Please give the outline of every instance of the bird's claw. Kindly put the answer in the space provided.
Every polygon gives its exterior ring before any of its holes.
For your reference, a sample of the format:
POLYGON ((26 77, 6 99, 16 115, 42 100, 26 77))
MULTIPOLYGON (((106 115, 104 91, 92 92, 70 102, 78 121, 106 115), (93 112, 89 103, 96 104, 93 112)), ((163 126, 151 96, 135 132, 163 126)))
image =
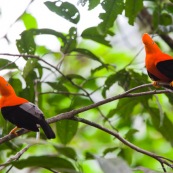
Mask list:
POLYGON ((173 81, 171 81, 169 85, 172 87, 173 87, 173 81))
POLYGON ((155 88, 159 88, 160 86, 159 87, 159 82, 157 81, 153 81, 152 84, 155 88))
POLYGON ((9 133, 11 135, 12 134, 16 136, 18 136, 18 133, 16 131, 21 128, 18 128, 16 125, 16 127, 12 129, 9 133))

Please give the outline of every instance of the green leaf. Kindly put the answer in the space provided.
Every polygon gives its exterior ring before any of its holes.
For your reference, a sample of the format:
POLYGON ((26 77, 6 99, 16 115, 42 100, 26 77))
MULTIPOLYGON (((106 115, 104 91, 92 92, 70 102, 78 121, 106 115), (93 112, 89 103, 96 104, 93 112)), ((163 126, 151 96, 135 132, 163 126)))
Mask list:
POLYGON ((56 37, 61 39, 63 41, 63 45, 67 43, 67 41, 65 35, 61 33, 51 29, 46 29, 47 28, 43 29, 33 29, 27 30, 21 33, 21 39, 18 39, 16 44, 18 49, 20 53, 27 54, 34 54, 36 49, 36 45, 34 40, 34 36, 37 35, 47 34, 56 36, 56 37))
POLYGON ((158 109, 149 107, 148 105, 147 107, 145 103, 145 110, 146 108, 149 113, 150 113, 152 120, 152 122, 154 126, 163 136, 166 140, 170 142, 173 147, 173 132, 172 134, 173 125, 172 121, 166 116, 166 113, 165 115, 162 121, 162 123, 159 115, 160 114, 158 109))
POLYGON ((130 25, 133 25, 136 17, 138 13, 142 10, 143 6, 143 0, 126 0, 125 7, 125 16, 128 17, 129 20, 128 21, 130 25))
POLYGON ((14 88, 17 95, 18 95, 18 94, 22 89, 22 84, 20 80, 15 78, 10 78, 9 82, 13 87, 14 88))
POLYGON ((98 57, 90 51, 86 49, 78 48, 77 48, 72 51, 77 52, 87 56, 89 58, 96 61, 101 62, 99 63, 104 64, 100 59, 99 57, 98 57))
POLYGON ((118 82, 118 84, 126 90, 129 88, 130 84, 131 77, 128 71, 127 71, 123 69, 124 70, 121 70, 117 72, 114 74, 112 74, 106 79, 104 88, 103 89, 102 93, 103 97, 106 97, 106 91, 109 90, 110 87, 117 82, 118 82))
POLYGON ((75 24, 77 24, 79 22, 80 18, 80 14, 78 10, 75 6, 68 2, 56 1, 54 2, 46 1, 45 4, 49 10, 52 10, 50 11, 54 12, 60 16, 66 19, 75 24))
POLYGON ((78 159, 77 158, 77 155, 74 149, 69 147, 58 146, 54 146, 59 153, 65 156, 74 160, 78 159))
POLYGON ((160 18, 160 13, 158 8, 155 8, 153 14, 152 20, 154 29, 157 29, 159 24, 160 18))
POLYGON ((50 169, 54 168, 58 168, 59 171, 62 171, 66 173, 69 172, 74 171, 75 173, 75 169, 71 162, 68 161, 68 160, 55 156, 44 155, 42 156, 32 156, 25 159, 20 160, 18 161, 12 162, 12 165, 19 169, 23 169, 29 167, 35 167, 50 168, 50 169))
POLYGON ((107 34, 107 32, 113 25, 119 13, 120 14, 121 14, 124 8, 124 2, 121 0, 110 0, 108 1, 104 0, 101 4, 103 8, 105 11, 105 12, 100 14, 99 17, 103 20, 99 25, 98 29, 100 33, 104 35, 105 34, 107 34))
POLYGON ((111 47, 111 44, 105 39, 106 35, 101 35, 99 32, 97 27, 91 27, 86 29, 82 32, 81 36, 83 37, 83 38, 92 40, 102 44, 106 46, 111 47))
POLYGON ((62 91, 69 92, 67 88, 64 86, 62 82, 45 82, 52 87, 55 91, 62 91))
POLYGON ((0 70, 5 69, 11 69, 18 68, 15 63, 14 63, 11 61, 4 59, 0 59, 0 70))
POLYGON ((69 53, 75 49, 77 45, 77 40, 76 42, 77 35, 77 31, 75 27, 71 27, 69 31, 69 33, 66 37, 66 41, 65 41, 63 46, 61 47, 61 51, 65 54, 69 53))
POLYGON ((100 0, 89 0, 89 10, 91 10, 95 8, 100 2, 100 0))
POLYGON ((27 13, 25 13, 21 16, 21 20, 22 19, 27 30, 33 28, 37 28, 37 22, 35 18, 35 16, 34 18, 31 14, 27 13))
POLYGON ((171 3, 165 3, 164 5, 164 9, 168 12, 173 14, 173 4, 171 3))
POLYGON ((36 49, 36 45, 34 40, 33 33, 29 30, 22 32, 21 35, 21 39, 19 39, 16 41, 17 47, 20 53, 26 54, 31 55, 29 54, 34 54, 36 49))
POLYGON ((118 149, 120 148, 117 147, 113 147, 109 148, 106 148, 103 152, 104 157, 106 154, 111 153, 117 150, 118 149))
POLYGON ((58 136, 62 143, 65 144, 69 143, 75 135, 77 131, 78 127, 78 122, 70 120, 62 120, 60 121, 59 121, 56 123, 57 131, 58 136))
POLYGON ((170 15, 167 13, 162 13, 160 16, 160 24, 165 26, 173 24, 172 23, 172 19, 171 15, 170 15))
POLYGON ((30 59, 28 60, 27 61, 27 62, 24 68, 23 73, 23 77, 26 78, 29 74, 32 70, 33 71, 37 64, 38 63, 36 59, 30 59))

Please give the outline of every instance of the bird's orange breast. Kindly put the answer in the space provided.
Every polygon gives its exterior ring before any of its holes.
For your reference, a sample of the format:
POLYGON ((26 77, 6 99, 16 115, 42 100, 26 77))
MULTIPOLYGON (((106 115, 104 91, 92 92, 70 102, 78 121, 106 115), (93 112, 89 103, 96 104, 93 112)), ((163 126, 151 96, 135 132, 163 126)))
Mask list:
POLYGON ((163 54, 158 53, 160 54, 155 53, 157 54, 147 54, 146 56, 145 63, 147 71, 156 77, 161 81, 165 82, 169 82, 172 80, 170 79, 160 72, 157 68, 157 64, 162 61, 167 60, 171 59, 170 58, 170 56, 165 56, 164 52, 163 54))

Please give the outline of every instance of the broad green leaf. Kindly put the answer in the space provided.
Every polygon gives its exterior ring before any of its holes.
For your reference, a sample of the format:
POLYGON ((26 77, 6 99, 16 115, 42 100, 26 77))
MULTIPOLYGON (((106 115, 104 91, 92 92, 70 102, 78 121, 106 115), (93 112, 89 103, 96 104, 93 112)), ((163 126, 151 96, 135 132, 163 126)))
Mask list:
POLYGON ((18 95, 18 94, 22 89, 22 84, 20 80, 15 78, 10 78, 9 82, 13 87, 17 95, 18 95))
POLYGON ((130 129, 126 134, 125 137, 127 140, 131 140, 134 136, 135 133, 140 132, 136 129, 132 129, 134 128, 130 129))
POLYGON ((65 144, 69 143, 75 135, 77 131, 78 127, 78 122, 70 120, 62 120, 60 121, 59 121, 56 123, 57 131, 58 136, 62 143, 65 144))
POLYGON ((103 20, 99 25, 98 29, 100 33, 104 35, 108 33, 107 32, 113 25, 118 15, 121 14, 124 8, 124 2, 121 0, 108 0, 110 1, 104 0, 101 4, 103 8, 105 11, 105 12, 100 14, 99 17, 103 20))
POLYGON ((52 87, 55 91, 63 91, 68 92, 68 89, 64 86, 62 82, 45 82, 52 87))
POLYGON ((7 69, 11 69, 18 68, 15 63, 15 62, 10 61, 5 59, 0 59, 0 70, 7 69))
POLYGON ((28 13, 24 13, 21 17, 21 19, 22 19, 27 30, 33 28, 37 28, 37 22, 34 16, 28 13))
POLYGON ((77 29, 75 27, 71 27, 69 31, 69 33, 66 37, 66 41, 65 41, 63 46, 61 47, 61 51, 65 54, 69 53, 75 49, 77 45, 77 40, 76 42, 77 34, 77 29))
POLYGON ((106 46, 107 46, 111 47, 111 43, 110 45, 109 41, 107 41, 105 37, 107 36, 105 35, 101 35, 99 32, 97 27, 92 27, 85 29, 82 33, 81 35, 83 38, 92 40, 102 44, 106 46))
POLYGON ((77 24, 79 22, 80 18, 80 14, 77 8, 72 4, 68 2, 56 1, 54 2, 46 1, 45 4, 49 9, 50 10, 53 12, 54 12, 58 15, 66 19, 75 24, 77 24))
POLYGON ((70 74, 65 76, 68 77, 66 78, 73 80, 74 79, 78 79, 83 81, 84 80, 86 79, 82 76, 77 74, 70 74))
POLYGON ((29 55, 34 54, 36 49, 36 45, 34 39, 33 34, 31 30, 28 30, 21 33, 21 39, 18 39, 16 42, 17 47, 20 53, 24 54, 28 54, 29 55))
POLYGON ((37 167, 48 168, 52 169, 53 168, 57 168, 61 171, 65 172, 66 173, 73 171, 75 172, 75 169, 71 162, 70 162, 67 160, 66 159, 55 156, 44 155, 42 156, 32 156, 25 159, 22 159, 18 161, 12 162, 12 165, 19 169, 23 169, 29 167, 37 167))
POLYGON ((136 17, 138 13, 142 10, 143 6, 143 0, 126 0, 125 7, 125 12, 126 18, 127 16, 129 20, 128 21, 130 25, 133 25, 136 17))
POLYGON ((21 34, 21 38, 16 41, 16 44, 18 49, 20 53, 27 54, 34 54, 36 49, 36 45, 34 40, 34 36, 39 35, 45 34, 52 35, 56 36, 56 37, 61 39, 63 43, 63 45, 67 43, 67 41, 65 35, 61 33, 51 29, 47 29, 45 28, 43 29, 32 29, 24 31, 21 34))
POLYGON ((90 10, 94 9, 98 4, 99 6, 100 0, 89 0, 89 10, 90 10))
POLYGON ((131 148, 127 147, 123 148, 121 148, 120 153, 119 151, 118 156, 119 158, 123 158, 129 165, 133 163, 132 162, 133 150, 131 148))
POLYGON ((127 164, 125 161, 120 158, 113 158, 109 159, 108 157, 108 159, 99 157, 96 157, 97 160, 104 173, 121 173, 119 172, 124 173, 132 173, 131 169, 127 164))
POLYGON ((148 105, 147 107, 145 103, 145 109, 149 112, 152 119, 152 122, 154 126, 163 136, 166 140, 170 142, 173 147, 173 132, 172 134, 173 125, 172 121, 166 116, 166 113, 162 121, 162 123, 159 115, 160 115, 160 114, 158 109, 149 107, 148 105))
POLYGON ((38 63, 36 59, 30 59, 28 60, 27 61, 27 62, 24 68, 23 73, 23 77, 26 78, 29 74, 32 70, 33 71, 37 64, 38 63))
POLYGON ((112 74, 106 79, 104 88, 103 89, 102 93, 103 97, 106 97, 106 91, 109 90, 110 87, 117 82, 118 82, 118 84, 126 90, 129 88, 130 84, 131 77, 130 76, 129 72, 123 69, 124 70, 121 70, 117 72, 114 74, 112 74))
POLYGON ((121 121, 120 126, 124 126, 131 123, 131 119, 133 114, 132 114, 134 109, 140 102, 140 98, 126 98, 119 100, 116 108, 115 111, 118 116, 121 117, 121 121))
POLYGON ((173 14, 173 4, 171 3, 165 3, 164 5, 164 9, 168 12, 173 14))
POLYGON ((165 26, 173 24, 172 23, 172 16, 170 14, 166 13, 162 13, 160 16, 160 24, 165 26))
POLYGON ((77 52, 87 56, 89 58, 96 61, 101 62, 99 63, 104 64, 99 57, 98 57, 90 51, 86 49, 81 48, 77 48, 72 51, 77 52))
POLYGON ((58 146, 54 146, 59 153, 65 156, 74 160, 78 159, 77 158, 77 155, 74 149, 70 147, 58 146))
POLYGON ((39 35, 44 34, 53 35, 57 37, 57 38, 61 38, 63 42, 66 42, 66 38, 64 34, 56 31, 52 29, 45 28, 43 29, 32 29, 28 30, 28 32, 32 32, 34 36, 35 35, 39 35))

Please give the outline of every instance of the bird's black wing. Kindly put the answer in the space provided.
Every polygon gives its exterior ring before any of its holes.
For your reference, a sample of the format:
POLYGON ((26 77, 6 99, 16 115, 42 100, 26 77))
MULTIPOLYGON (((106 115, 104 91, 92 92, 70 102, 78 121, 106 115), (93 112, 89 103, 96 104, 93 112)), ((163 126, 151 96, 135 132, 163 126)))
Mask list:
POLYGON ((172 81, 173 79, 173 59, 169 60, 167 60, 159 62, 156 66, 159 71, 167 77, 171 79, 172 81))

